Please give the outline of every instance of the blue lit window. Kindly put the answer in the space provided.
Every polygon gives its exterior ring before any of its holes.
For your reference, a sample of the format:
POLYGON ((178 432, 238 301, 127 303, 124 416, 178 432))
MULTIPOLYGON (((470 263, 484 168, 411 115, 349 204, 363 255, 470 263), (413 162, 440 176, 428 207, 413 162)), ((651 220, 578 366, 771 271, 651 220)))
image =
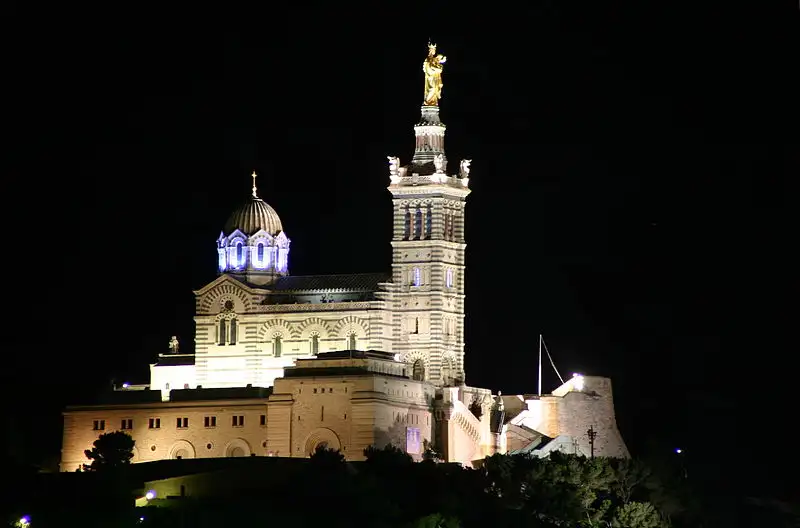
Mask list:
POLYGON ((412 280, 413 282, 413 286, 417 287, 421 285, 421 272, 420 268, 413 268, 413 276, 412 280))
POLYGON ((451 269, 447 269, 446 272, 446 287, 448 288, 452 288, 453 284, 453 270, 451 269))
POLYGON ((236 265, 237 267, 241 267, 244 263, 243 245, 241 243, 237 243, 236 250, 236 265))
POLYGON ((258 244, 257 249, 257 256, 259 263, 263 264, 264 258, 264 245, 262 244, 258 244))

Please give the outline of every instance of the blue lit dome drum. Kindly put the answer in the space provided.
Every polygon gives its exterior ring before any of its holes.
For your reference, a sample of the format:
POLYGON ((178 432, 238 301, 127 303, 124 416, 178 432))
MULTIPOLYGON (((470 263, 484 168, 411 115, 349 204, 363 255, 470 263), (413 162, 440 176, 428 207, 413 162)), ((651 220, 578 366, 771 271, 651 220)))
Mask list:
POLYGON ((275 210, 256 194, 255 173, 253 173, 253 184, 252 195, 230 215, 217 241, 219 273, 228 273, 236 275, 242 275, 244 280, 256 284, 266 284, 280 276, 288 275, 288 258, 290 241, 283 230, 281 221, 275 210))

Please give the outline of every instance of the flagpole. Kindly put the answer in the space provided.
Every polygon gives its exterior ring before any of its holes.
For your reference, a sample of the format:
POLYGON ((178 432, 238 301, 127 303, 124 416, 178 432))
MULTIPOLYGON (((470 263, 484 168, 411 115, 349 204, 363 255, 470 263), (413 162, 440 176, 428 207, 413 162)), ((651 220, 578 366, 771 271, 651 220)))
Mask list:
POLYGON ((543 335, 539 334, 539 339, 538 362, 538 395, 541 396, 542 392, 542 336, 543 335))

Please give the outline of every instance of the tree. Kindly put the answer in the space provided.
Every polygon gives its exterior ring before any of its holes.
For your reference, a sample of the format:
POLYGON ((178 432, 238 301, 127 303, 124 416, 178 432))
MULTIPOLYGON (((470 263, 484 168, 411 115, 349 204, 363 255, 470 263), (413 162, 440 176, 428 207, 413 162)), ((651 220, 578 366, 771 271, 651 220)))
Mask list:
POLYGON ((650 503, 630 502, 616 509, 612 521, 612 528, 659 528, 662 524, 662 520, 660 515, 650 503))
POLYGON ((391 444, 387 444, 384 448, 377 448, 373 446, 369 446, 363 451, 366 458, 367 466, 381 470, 391 471, 398 469, 406 470, 413 465, 413 460, 411 456, 402 449, 391 444))
POLYGON ((310 459, 313 463, 326 468, 334 467, 345 462, 345 456, 337 449, 330 449, 319 445, 311 455, 310 459))
POLYGON ((409 528, 459 528, 461 525, 457 518, 451 517, 447 517, 440 514, 436 513, 418 519, 409 524, 409 528))
POLYGON ((436 463, 444 461, 440 453, 434 444, 426 439, 423 442, 423 450, 422 459, 426 461, 436 462, 436 463))
POLYGON ((135 445, 135 441, 126 433, 122 431, 116 431, 103 434, 94 442, 91 450, 84 450, 85 455, 91 462, 89 465, 83 464, 83 470, 97 472, 115 470, 129 466, 130 462, 133 457, 133 449, 135 445))
POLYGON ((613 462, 615 477, 612 489, 617 497, 625 504, 631 501, 635 493, 651 480, 651 473, 650 469, 639 461, 634 459, 620 459, 613 462))

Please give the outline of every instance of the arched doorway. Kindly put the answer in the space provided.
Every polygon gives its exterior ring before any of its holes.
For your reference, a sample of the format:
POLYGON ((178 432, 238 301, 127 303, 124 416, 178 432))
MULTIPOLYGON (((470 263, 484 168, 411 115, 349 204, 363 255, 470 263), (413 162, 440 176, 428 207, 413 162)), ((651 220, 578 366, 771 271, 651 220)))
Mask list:
POLYGON ((191 459, 196 457, 196 452, 194 446, 189 442, 185 440, 177 440, 171 447, 169 453, 170 453, 169 457, 172 459, 191 459))
POLYGON ((422 359, 417 359, 412 366, 412 379, 419 381, 425 381, 425 368, 424 363, 422 359))
POLYGON ((304 449, 306 456, 311 456, 319 447, 326 449, 341 450, 342 447, 339 439, 335 432, 326 428, 320 428, 313 431, 306 439, 304 449))
POLYGON ((229 442, 226 447, 225 452, 225 457, 245 457, 249 456, 252 451, 248 443, 244 439, 238 438, 229 442))

